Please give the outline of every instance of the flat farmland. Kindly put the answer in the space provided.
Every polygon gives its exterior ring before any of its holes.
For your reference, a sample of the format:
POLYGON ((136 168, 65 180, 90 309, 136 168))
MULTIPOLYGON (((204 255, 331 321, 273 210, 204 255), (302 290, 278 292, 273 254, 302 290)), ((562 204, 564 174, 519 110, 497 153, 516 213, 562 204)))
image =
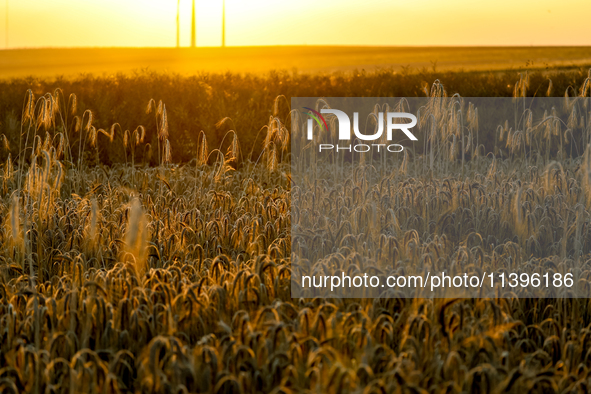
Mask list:
POLYGON ((494 71, 522 68, 526 66, 542 69, 575 67, 591 63, 591 47, 373 47, 335 46, 270 46, 266 47, 206 47, 193 49, 189 48, 57 48, 4 50, 0 52, 0 78, 35 76, 39 77, 74 76, 82 73, 101 74, 132 73, 141 70, 177 73, 187 75, 203 72, 265 73, 271 70, 285 69, 308 73, 327 73, 360 69, 371 71, 377 68, 392 68, 395 72, 405 67, 417 69, 425 68, 432 69, 435 64, 438 70, 494 71))

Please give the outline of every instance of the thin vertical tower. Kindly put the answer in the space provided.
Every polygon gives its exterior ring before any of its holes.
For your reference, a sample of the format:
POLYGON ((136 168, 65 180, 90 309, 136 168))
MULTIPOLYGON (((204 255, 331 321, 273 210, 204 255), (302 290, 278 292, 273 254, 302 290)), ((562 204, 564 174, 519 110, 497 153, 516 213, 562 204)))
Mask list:
POLYGON ((8 49, 9 41, 9 0, 6 0, 6 7, 5 18, 6 16, 5 23, 5 45, 6 49, 8 49))
POLYGON ((196 47, 196 26, 195 7, 195 0, 193 0, 192 3, 192 17, 191 36, 191 47, 194 48, 196 47))
POLYGON ((225 47, 225 0, 223 0, 222 19, 222 47, 225 47))
POLYGON ((176 27, 176 47, 179 48, 180 46, 180 0, 177 0, 177 8, 176 27))

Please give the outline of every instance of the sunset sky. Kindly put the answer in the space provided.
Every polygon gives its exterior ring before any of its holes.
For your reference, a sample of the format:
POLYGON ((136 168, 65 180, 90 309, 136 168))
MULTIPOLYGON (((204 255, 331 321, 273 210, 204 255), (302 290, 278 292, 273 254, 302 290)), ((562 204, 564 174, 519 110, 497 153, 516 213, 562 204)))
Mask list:
MULTIPOLYGON (((391 1, 369 0, 363 2, 348 0, 309 0, 287 1, 259 0, 226 0, 226 41, 228 46, 263 45, 535 45, 591 45, 591 0, 554 1, 546 0, 496 0, 492 1, 456 0, 397 0, 391 1)), ((176 44, 176 0, 9 0, 9 48, 51 47, 113 46, 170 47, 176 44)), ((221 42, 221 22, 222 0, 197 0, 197 46, 218 46, 221 42)), ((181 45, 188 46, 190 42, 191 0, 181 0, 181 45)), ((2 25, 0 47, 4 46, 6 28, 2 25)), ((2 16, 0 24, 5 25, 5 2, 0 9, 2 16)))

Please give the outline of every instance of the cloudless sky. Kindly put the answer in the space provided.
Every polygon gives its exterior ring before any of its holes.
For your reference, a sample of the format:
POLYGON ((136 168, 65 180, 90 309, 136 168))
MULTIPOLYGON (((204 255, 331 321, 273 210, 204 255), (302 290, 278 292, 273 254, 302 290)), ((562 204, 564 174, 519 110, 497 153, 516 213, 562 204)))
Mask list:
MULTIPOLYGON (((591 45, 591 0, 389 0, 296 0, 226 0, 226 42, 227 46, 264 45, 526 45, 591 45)), ((9 0, 9 48, 35 47, 128 46, 176 46, 176 0, 9 0)), ((219 46, 221 42, 221 24, 222 0, 197 0, 197 46, 219 46)), ((190 45, 191 0, 181 0, 181 46, 190 45)), ((5 0, 0 0, 0 26, 5 24, 5 0)), ((0 47, 4 47, 5 25, 0 31, 0 47)))

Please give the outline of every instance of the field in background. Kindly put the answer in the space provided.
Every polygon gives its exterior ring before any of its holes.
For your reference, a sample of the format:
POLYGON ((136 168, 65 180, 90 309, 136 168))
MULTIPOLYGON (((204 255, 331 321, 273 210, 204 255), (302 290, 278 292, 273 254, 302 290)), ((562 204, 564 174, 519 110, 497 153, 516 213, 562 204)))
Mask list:
POLYGON ((0 52, 0 78, 21 77, 32 75, 38 77, 73 76, 81 73, 108 74, 122 72, 129 73, 143 68, 152 71, 191 74, 203 71, 207 72, 262 73, 275 69, 296 69, 301 72, 329 72, 359 69, 372 70, 379 68, 391 67, 396 71, 408 66, 415 68, 431 68, 435 62, 439 70, 463 69, 468 70, 501 70, 522 68, 528 64, 543 69, 547 67, 571 67, 591 63, 591 47, 358 47, 336 46, 274 46, 276 47, 180 48, 107 48, 19 49, 0 52))
MULTIPOLYGON (((6 135, 11 146, 18 146, 18 130, 25 94, 29 88, 36 98, 60 88, 66 97, 73 93, 77 96, 78 118, 88 109, 93 115, 93 125, 98 129, 109 130, 115 126, 114 139, 119 143, 113 146, 100 137, 96 145, 100 161, 105 164, 124 163, 129 159, 129 151, 124 148, 125 130, 132 131, 141 125, 146 129, 145 141, 153 148, 158 145, 154 115, 145 113, 149 99, 162 100, 167 109, 171 148, 175 163, 186 163, 195 158, 200 130, 205 133, 210 146, 219 147, 226 132, 233 129, 237 132, 245 157, 256 161, 262 151, 261 144, 266 126, 272 126, 272 116, 286 116, 291 97, 419 97, 427 95, 434 81, 440 80, 448 92, 458 93, 464 97, 512 97, 516 84, 527 75, 529 85, 526 95, 539 97, 549 95, 562 98, 567 90, 572 97, 588 77, 588 67, 580 67, 568 71, 554 70, 512 70, 504 72, 461 72, 406 69, 394 74, 388 68, 372 72, 316 74, 292 73, 288 71, 270 72, 263 75, 239 75, 231 73, 204 73, 194 76, 148 72, 141 72, 134 75, 95 76, 89 75, 57 79, 38 77, 0 80, 0 133, 6 135), (278 115, 273 110, 276 97, 281 97, 278 115), (217 123, 226 118, 232 119, 221 124, 217 123)), ((137 150, 138 163, 148 162, 152 165, 157 164, 157 155, 150 155, 151 149, 137 150)), ((488 151, 493 149, 493 130, 482 129, 480 141, 488 151)), ((72 142, 79 143, 82 134, 73 131, 71 122, 68 132, 72 142)), ((8 152, 0 149, 0 162, 6 160, 8 152)))

